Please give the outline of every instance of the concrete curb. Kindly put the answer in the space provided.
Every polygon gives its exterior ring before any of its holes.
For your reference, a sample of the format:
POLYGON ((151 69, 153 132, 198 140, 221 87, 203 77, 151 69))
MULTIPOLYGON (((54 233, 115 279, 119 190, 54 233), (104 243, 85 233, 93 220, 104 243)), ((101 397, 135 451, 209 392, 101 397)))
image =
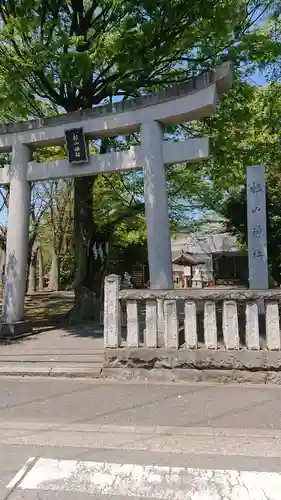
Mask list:
POLYGON ((0 376, 34 377, 49 377, 66 378, 64 377, 73 378, 100 378, 102 375, 102 365, 89 364, 83 365, 84 364, 66 366, 60 365, 41 364, 37 363, 30 364, 10 364, 8 363, 4 365, 0 365, 0 376))
POLYGON ((223 369, 219 370, 211 369, 204 370, 192 369, 172 369, 156 368, 152 369, 138 368, 103 368, 102 363, 74 364, 68 365, 68 363, 63 364, 37 363, 7 363, 0 365, 0 377, 20 377, 69 378, 104 379, 118 381, 161 382, 165 383, 178 382, 183 383, 208 382, 222 384, 232 383, 241 384, 254 384, 281 385, 281 371, 265 371, 233 370, 223 369))

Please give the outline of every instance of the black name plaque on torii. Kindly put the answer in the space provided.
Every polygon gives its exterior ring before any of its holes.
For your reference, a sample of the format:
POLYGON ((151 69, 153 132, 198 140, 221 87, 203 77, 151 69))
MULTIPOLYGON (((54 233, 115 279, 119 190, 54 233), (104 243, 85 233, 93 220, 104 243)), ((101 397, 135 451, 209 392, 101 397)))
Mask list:
POLYGON ((83 163, 88 162, 88 150, 85 138, 84 129, 82 128, 75 128, 71 129, 65 130, 65 134, 67 150, 69 163, 74 164, 83 163))

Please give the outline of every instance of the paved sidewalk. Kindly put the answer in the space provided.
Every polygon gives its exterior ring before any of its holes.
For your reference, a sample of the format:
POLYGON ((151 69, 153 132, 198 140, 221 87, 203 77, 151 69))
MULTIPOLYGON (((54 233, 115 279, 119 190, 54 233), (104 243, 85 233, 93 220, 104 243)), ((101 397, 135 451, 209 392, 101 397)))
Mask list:
POLYGON ((1 343, 0 347, 0 375, 38 376, 99 377, 103 364, 103 328, 96 324, 86 324, 88 325, 74 326, 65 328, 42 331, 34 335, 17 340, 6 345, 1 343))

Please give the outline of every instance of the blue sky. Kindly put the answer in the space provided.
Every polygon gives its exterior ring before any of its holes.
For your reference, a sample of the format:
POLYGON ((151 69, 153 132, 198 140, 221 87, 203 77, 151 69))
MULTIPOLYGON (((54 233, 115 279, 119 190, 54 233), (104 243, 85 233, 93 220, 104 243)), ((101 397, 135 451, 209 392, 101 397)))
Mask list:
POLYGON ((249 80, 251 82, 256 85, 263 86, 267 84, 267 81, 264 75, 264 74, 259 71, 256 71, 251 77, 249 80))

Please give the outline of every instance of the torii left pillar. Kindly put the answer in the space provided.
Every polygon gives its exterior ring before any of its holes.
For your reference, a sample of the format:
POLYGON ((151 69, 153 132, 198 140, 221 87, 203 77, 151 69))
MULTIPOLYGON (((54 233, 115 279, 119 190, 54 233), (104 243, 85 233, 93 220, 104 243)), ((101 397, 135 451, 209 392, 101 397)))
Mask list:
POLYGON ((30 152, 29 148, 17 140, 13 145, 12 155, 11 176, 8 212, 8 223, 6 249, 6 256, 2 322, 0 328, 1 336, 14 335, 21 334, 31 330, 31 326, 30 322, 24 320, 24 302, 26 285, 28 254, 29 227, 31 192, 31 187, 27 179, 28 162, 30 161, 30 152))

